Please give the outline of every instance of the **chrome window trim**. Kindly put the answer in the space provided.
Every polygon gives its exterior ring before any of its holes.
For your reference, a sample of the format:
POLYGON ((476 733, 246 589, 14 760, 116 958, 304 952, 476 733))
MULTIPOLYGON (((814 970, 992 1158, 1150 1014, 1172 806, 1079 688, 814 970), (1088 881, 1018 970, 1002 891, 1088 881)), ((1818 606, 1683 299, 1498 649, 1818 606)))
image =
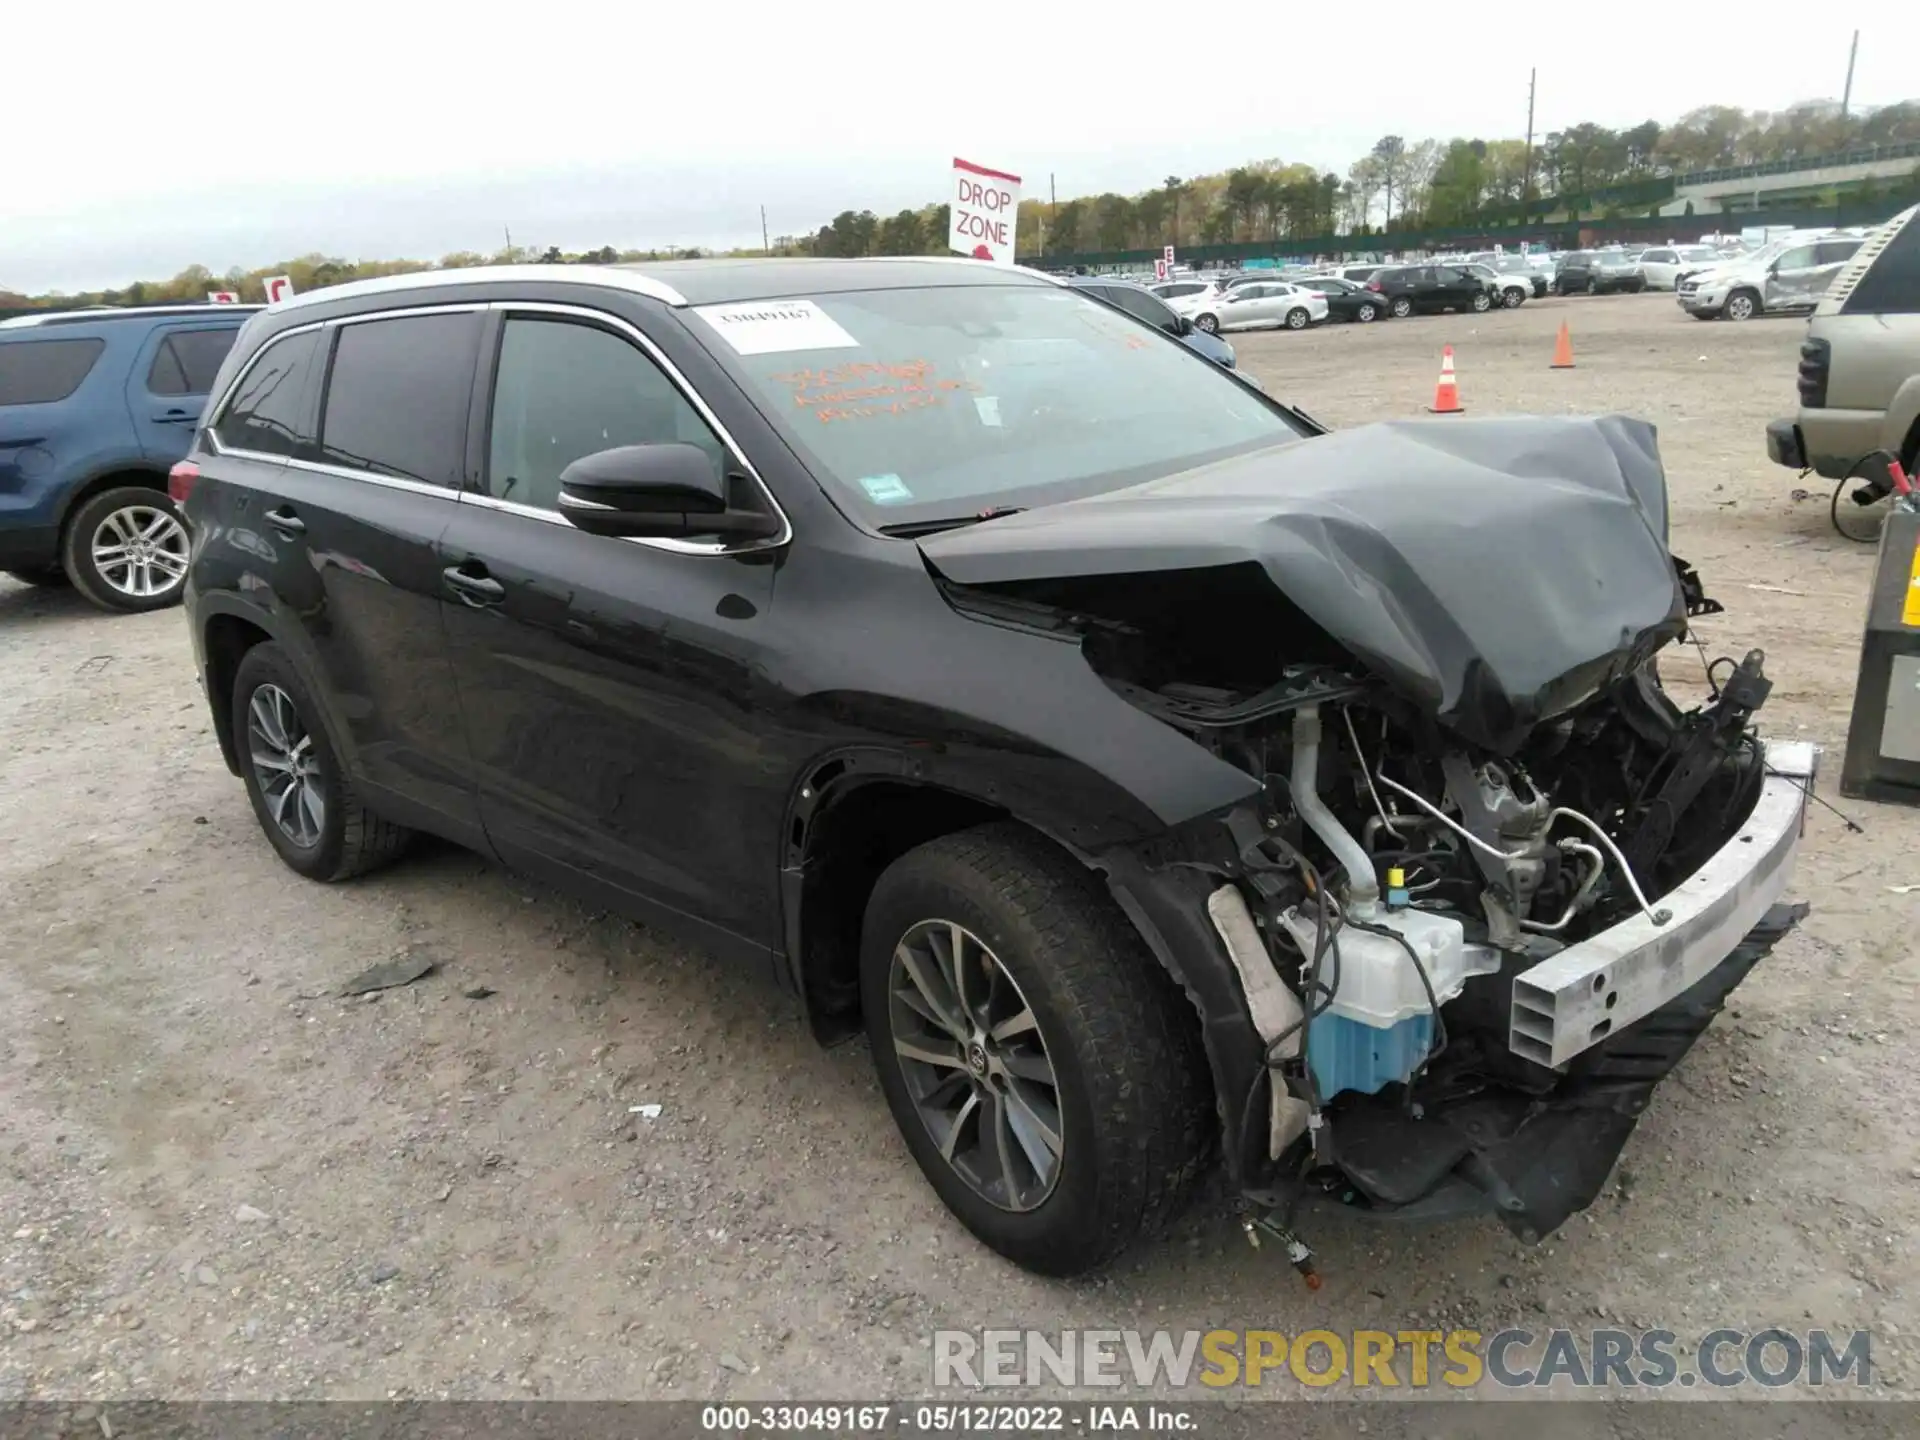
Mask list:
POLYGON ((457 501, 461 493, 457 487, 430 483, 406 477, 390 476, 354 468, 295 458, 286 458, 285 463, 288 468, 355 481, 362 481, 388 488, 444 498, 450 501, 457 501))
POLYGON ((211 399, 205 413, 209 417, 201 427, 207 444, 218 455, 233 455, 276 462, 290 458, 224 445, 216 431, 235 393, 250 372, 273 347, 290 338, 326 328, 324 322, 314 322, 277 332, 252 355, 216 399, 211 399))
MULTIPOLYGON (((633 324, 613 314, 588 307, 544 302, 506 300, 491 302, 487 308, 503 313, 503 323, 515 313, 557 315, 585 320, 613 329, 637 344, 706 423, 755 486, 780 523, 776 535, 732 542, 722 540, 700 541, 660 537, 614 537, 642 547, 674 553, 717 556, 753 553, 783 547, 794 538, 791 522, 771 490, 728 429, 661 348, 633 324)), ((470 489, 459 491, 459 502, 578 529, 560 512, 493 497, 470 489)), ((491 390, 484 399, 491 404, 491 390)))
MULTIPOLYGON (((478 283, 520 283, 571 284, 620 289, 682 307, 689 302, 671 286, 641 272, 601 265, 503 265, 421 271, 352 282, 299 294, 273 306, 275 314, 334 300, 375 296, 405 290, 478 283)), ((345 318, 376 318, 371 315, 345 318)))

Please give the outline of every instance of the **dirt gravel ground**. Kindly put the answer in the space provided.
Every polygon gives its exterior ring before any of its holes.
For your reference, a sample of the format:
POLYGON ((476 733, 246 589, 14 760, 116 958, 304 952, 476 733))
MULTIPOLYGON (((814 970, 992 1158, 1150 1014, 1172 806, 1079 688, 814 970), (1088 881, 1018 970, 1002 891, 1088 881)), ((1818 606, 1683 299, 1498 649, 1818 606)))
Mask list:
MULTIPOLYGON (((935 1326, 1407 1328, 1662 1325, 1695 1338, 1713 1326, 1871 1327, 1882 1395, 1920 1389, 1914 1226, 1920 1211, 1920 927, 1899 854, 1920 850, 1920 813, 1846 802, 1864 835, 1815 810, 1795 890, 1816 907, 1657 1095, 1602 1200, 1542 1246, 1525 1247, 1491 1222, 1402 1231, 1320 1211, 1309 1222, 1326 1287, 1309 1294, 1271 1248, 1252 1252, 1209 1190, 1170 1233, 1097 1279, 1065 1285, 1024 1275, 977 1246, 938 1204, 900 1144, 859 1044, 821 1053, 787 1000, 619 919, 591 912, 458 850, 432 847, 361 883, 319 887, 281 867, 216 752, 179 611, 123 618, 0 581, 0 1399, 513 1397, 737 1398, 925 1395, 935 1326), (400 952, 436 962, 427 980, 360 1001, 323 998, 364 967, 400 952)), ((1243 363, 1278 393, 1337 427, 1422 411, 1449 342, 1469 412, 1625 412, 1657 422, 1672 486, 1676 543, 1729 611, 1700 625, 1713 654, 1764 645, 1775 681, 1768 726, 1829 746, 1828 799, 1845 731, 1872 551, 1829 532, 1825 493, 1796 502, 1794 476, 1765 463, 1761 425, 1792 408, 1797 320, 1701 325, 1653 295, 1537 301, 1515 312, 1234 337, 1243 363), (1549 370, 1555 327, 1570 320, 1578 368, 1549 370)))

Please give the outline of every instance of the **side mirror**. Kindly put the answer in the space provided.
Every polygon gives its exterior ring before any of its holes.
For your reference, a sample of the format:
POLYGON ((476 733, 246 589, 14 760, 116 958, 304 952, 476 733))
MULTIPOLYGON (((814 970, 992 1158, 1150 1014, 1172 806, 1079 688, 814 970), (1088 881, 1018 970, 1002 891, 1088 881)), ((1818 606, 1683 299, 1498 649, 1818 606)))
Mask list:
POLYGON ((575 527, 594 534, 621 537, 688 537, 753 538, 778 533, 776 518, 756 510, 730 508, 727 483, 708 451, 687 443, 671 442, 619 447, 582 456, 561 471, 558 509, 575 527))

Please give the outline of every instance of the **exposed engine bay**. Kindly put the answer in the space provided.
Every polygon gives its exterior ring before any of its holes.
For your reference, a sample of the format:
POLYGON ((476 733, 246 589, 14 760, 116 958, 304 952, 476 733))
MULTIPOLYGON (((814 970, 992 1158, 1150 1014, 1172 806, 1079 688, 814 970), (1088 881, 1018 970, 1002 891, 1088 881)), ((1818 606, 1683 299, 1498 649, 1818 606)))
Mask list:
POLYGON ((1447 456, 1472 482, 1408 518, 1356 512, 1342 461, 1404 451, 1412 426, 1311 441, 1282 488, 1232 473, 1182 485, 1205 493, 1206 532, 1233 535, 1210 565, 1197 527, 1188 546, 1170 493, 1152 515, 1172 558, 1149 577, 1104 568, 1136 538, 1141 514, 1126 497, 1054 506, 1023 540, 1020 516, 928 548, 962 609, 1076 635, 1086 661, 1117 694, 1259 782, 1258 799, 1159 848, 1141 871, 1206 886, 1206 917, 1232 960, 1261 1047, 1225 1139, 1247 1194, 1288 1216, 1303 1198, 1322 1198, 1398 1219, 1492 1209, 1520 1234, 1544 1236, 1595 1197, 1652 1089, 1799 912, 1773 903, 1790 867, 1813 758, 1771 756, 1751 726, 1770 689, 1759 650, 1706 664, 1704 703, 1684 709, 1662 687, 1655 656, 1676 664, 1692 618, 1720 610, 1666 545, 1664 484, 1648 428, 1624 421, 1532 422, 1447 433, 1447 456), (1493 526, 1501 496, 1532 524, 1502 518, 1505 543, 1552 552, 1513 564, 1461 546, 1460 531, 1493 526), (1542 499, 1532 471, 1589 475, 1542 499), (1075 533, 1086 543, 1068 558, 1058 540, 1075 533))

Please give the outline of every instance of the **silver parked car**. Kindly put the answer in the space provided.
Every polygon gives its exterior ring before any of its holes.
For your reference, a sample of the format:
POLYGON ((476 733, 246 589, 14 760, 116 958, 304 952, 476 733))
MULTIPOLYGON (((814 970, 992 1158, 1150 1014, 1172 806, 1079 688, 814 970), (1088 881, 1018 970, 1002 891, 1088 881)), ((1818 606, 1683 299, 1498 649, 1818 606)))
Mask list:
POLYGON ((1327 319, 1329 308, 1326 296, 1288 282, 1260 281, 1238 285, 1202 303, 1192 316, 1195 327, 1210 333, 1266 327, 1282 327, 1299 330, 1327 319))

